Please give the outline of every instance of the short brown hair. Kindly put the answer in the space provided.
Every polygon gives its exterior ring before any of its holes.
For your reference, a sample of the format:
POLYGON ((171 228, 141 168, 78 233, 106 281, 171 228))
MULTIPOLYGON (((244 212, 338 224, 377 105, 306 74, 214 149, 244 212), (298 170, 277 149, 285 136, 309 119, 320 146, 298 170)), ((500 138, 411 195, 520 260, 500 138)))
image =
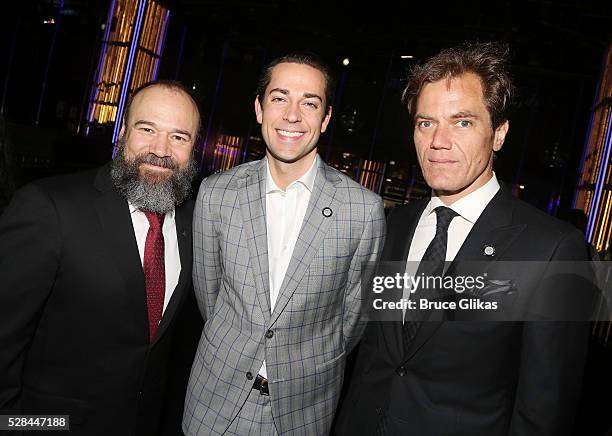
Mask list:
POLYGON ((127 127, 127 123, 131 106, 136 96, 143 91, 151 87, 158 86, 178 92, 182 93, 188 97, 192 102, 197 114, 197 123, 194 142, 198 139, 200 135, 201 121, 199 107, 195 99, 188 88, 185 85, 178 81, 172 80, 167 80, 156 80, 144 83, 133 91, 127 101, 124 112, 123 119, 123 124, 127 127))
POLYGON ((426 84, 441 80, 454 78, 467 73, 474 73, 480 78, 483 88, 484 101, 491 118, 491 126, 495 129, 508 120, 515 93, 515 89, 508 70, 508 61, 509 49, 506 44, 495 42, 487 42, 483 43, 465 43, 459 46, 446 49, 431 58, 423 64, 415 66, 410 73, 407 84, 402 96, 402 100, 412 117, 415 117, 416 102, 421 91, 426 84))
POLYGON ((324 112, 327 114, 334 98, 335 92, 335 79, 328 65, 319 57, 313 53, 304 52, 291 53, 273 60, 262 70, 257 83, 256 95, 261 103, 266 89, 271 81, 272 71, 274 67, 282 63, 293 63, 307 65, 319 71, 323 74, 325 81, 325 105, 324 112))

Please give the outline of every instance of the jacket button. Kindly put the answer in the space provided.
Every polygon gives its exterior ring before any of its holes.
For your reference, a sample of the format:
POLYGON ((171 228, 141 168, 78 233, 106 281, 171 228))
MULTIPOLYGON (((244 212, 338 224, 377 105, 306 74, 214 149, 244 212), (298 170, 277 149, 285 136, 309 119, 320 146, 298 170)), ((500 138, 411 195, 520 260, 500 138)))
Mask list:
POLYGON ((247 372, 246 374, 246 378, 249 380, 252 380, 253 378, 253 376, 251 372, 247 372))
POLYGON ((270 339, 272 338, 274 334, 273 329, 272 331, 271 329, 267 331, 265 335, 266 337, 266 338, 270 339))
POLYGON ((404 366, 400 366, 402 367, 397 368, 396 372, 400 377, 404 377, 406 374, 406 370, 404 366))

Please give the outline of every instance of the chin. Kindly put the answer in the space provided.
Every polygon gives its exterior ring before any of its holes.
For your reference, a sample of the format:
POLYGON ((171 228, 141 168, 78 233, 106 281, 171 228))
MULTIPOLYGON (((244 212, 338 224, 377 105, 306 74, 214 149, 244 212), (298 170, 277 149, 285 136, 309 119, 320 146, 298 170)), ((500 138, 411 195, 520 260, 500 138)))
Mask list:
POLYGON ((276 160, 285 163, 289 164, 294 163, 298 161, 303 158, 307 154, 298 154, 289 152, 285 152, 277 150, 270 150, 270 155, 276 160))
POLYGON ((430 177, 429 178, 425 177, 425 180, 429 187, 437 191, 455 191, 460 189, 460 184, 445 177, 441 177, 430 177))

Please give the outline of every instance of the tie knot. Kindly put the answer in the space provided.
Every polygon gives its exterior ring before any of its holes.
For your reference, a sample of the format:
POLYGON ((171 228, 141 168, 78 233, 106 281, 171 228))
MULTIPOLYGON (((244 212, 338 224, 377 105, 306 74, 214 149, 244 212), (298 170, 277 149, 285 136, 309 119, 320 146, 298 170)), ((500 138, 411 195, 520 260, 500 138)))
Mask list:
POLYGON ((143 210, 142 211, 148 219, 150 227, 154 229, 161 229, 163 225, 165 214, 162 214, 154 212, 143 210))
POLYGON ((439 206, 435 210, 437 216, 437 220, 436 227, 441 229, 447 230, 450 224, 454 217, 458 216, 457 212, 447 207, 439 206))

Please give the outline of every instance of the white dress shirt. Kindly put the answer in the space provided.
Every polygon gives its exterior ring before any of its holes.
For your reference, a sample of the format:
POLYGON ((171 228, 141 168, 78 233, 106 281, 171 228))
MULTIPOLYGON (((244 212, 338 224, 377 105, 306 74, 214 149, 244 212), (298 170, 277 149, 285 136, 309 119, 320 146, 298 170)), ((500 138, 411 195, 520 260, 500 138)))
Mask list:
MULTIPOLYGON (((475 223, 485 208, 501 187, 494 173, 489 181, 476 190, 448 206, 459 215, 452 220, 449 226, 446 258, 447 262, 453 261, 475 223)), ((437 217, 434 211, 438 206, 446 206, 434 193, 423 212, 418 222, 408 255, 408 261, 419 262, 422 258, 428 246, 435 236, 437 217)))
MULTIPOLYGON (((174 290, 178 283, 181 267, 175 220, 175 210, 166 213, 162 229, 164 240, 164 254, 165 276, 166 287, 165 288, 163 311, 165 311, 174 290)), ((144 254, 146 239, 149 227, 149 222, 145 214, 128 202, 133 226, 141 261, 141 265, 144 261, 144 254)))
MULTIPOLYGON (((273 312, 278 295, 294 250, 309 202, 317 171, 318 163, 318 154, 308 171, 301 177, 287 186, 285 191, 278 187, 271 175, 268 162, 266 168, 266 220, 268 255, 270 299, 270 307, 273 312)), ((267 378, 266 366, 264 361, 260 371, 261 375, 267 378)))
MULTIPOLYGON (((446 206, 433 192, 429 202, 420 216, 410 247, 407 259, 406 274, 413 277, 418 269, 418 265, 434 237, 436 232, 437 216, 434 210, 439 206, 445 206, 450 208, 458 214, 451 222, 448 229, 448 238, 445 262, 452 262, 481 214, 500 188, 499 183, 494 173, 491 179, 481 187, 450 205, 446 206)), ((403 298, 410 298, 409 289, 404 289, 403 298)))

